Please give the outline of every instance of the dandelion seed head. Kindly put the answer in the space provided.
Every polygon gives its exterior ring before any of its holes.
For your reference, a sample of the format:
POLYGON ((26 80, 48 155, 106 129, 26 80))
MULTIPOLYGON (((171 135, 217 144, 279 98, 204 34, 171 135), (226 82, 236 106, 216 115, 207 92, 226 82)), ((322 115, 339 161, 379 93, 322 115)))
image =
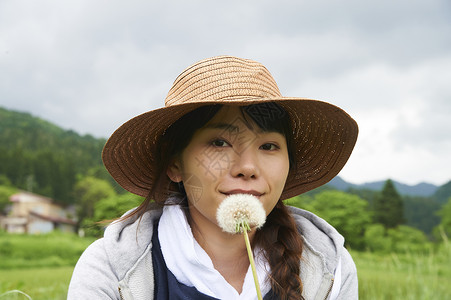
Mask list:
POLYGON ((216 217, 219 225, 223 231, 234 234, 239 232, 240 225, 244 223, 252 227, 260 228, 264 225, 266 218, 266 213, 261 202, 253 195, 245 194, 233 194, 224 199, 217 209, 216 217))

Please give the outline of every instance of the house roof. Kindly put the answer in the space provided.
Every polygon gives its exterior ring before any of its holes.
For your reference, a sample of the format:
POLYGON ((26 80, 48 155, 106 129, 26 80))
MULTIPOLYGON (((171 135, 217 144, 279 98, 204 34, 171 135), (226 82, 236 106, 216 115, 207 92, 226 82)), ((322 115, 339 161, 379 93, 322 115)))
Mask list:
POLYGON ((73 220, 65 218, 60 217, 50 216, 44 215, 34 211, 30 211, 30 215, 32 215, 38 218, 48 221, 56 223, 60 223, 72 225, 76 225, 76 222, 73 220))
POLYGON ((19 191, 19 192, 12 195, 9 198, 11 202, 40 202, 53 203, 53 200, 50 198, 36 194, 30 192, 24 191, 19 191))

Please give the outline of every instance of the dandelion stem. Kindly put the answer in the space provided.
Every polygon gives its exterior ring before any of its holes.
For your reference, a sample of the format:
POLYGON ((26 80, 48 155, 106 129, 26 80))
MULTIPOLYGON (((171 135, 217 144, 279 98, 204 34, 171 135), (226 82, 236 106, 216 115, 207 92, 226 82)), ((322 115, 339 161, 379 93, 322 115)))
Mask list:
POLYGON ((255 264, 251 247, 248 235, 248 227, 250 231, 250 229, 248 224, 243 224, 244 222, 241 225, 242 230, 244 237, 249 258, 250 263, 252 271, 258 299, 262 300, 262 296, 261 293, 258 279, 255 264))

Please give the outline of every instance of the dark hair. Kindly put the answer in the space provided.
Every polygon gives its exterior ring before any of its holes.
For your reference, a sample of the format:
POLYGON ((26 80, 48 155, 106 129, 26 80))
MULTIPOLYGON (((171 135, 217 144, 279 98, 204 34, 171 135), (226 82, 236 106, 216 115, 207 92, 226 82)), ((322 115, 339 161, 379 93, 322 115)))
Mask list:
MULTIPOLYGON (((271 268, 270 281, 272 289, 280 299, 302 299, 302 283, 300 277, 300 263, 303 247, 303 243, 293 218, 283 202, 279 200, 273 210, 268 216, 265 225, 255 233, 254 244, 265 250, 267 260, 271 268)), ((220 109, 223 105, 211 105, 198 108, 186 114, 167 129, 164 134, 160 146, 159 175, 148 196, 132 215, 142 216, 144 212, 150 209, 151 198, 155 189, 161 189, 163 183, 167 182, 166 171, 172 158, 180 155, 189 143, 196 130, 204 126, 220 109)), ((293 152, 291 148, 292 132, 288 115, 283 108, 272 102, 239 107, 247 126, 252 129, 251 121, 247 120, 248 115, 263 131, 276 132, 283 134, 286 138, 291 166, 293 152)), ((170 193, 180 193, 185 200, 183 204, 187 205, 185 192, 183 186, 172 182, 170 186, 165 187, 170 193)), ((161 207, 165 203, 156 203, 161 207)))

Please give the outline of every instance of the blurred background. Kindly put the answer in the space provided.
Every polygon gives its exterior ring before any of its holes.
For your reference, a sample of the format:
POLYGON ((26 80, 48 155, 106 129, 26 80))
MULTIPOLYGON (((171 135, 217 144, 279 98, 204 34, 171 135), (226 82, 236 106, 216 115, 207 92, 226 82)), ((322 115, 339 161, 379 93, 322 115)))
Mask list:
POLYGON ((361 299, 381 299, 402 298, 443 299, 451 291, 443 284, 450 275, 451 256, 447 238, 451 232, 451 117, 451 2, 446 0, 294 1, 282 0, 216 1, 196 0, 136 1, 78 0, 60 1, 0 0, 0 205, 2 230, 0 234, 0 297, 27 297, 18 290, 36 299, 63 299, 74 264, 85 247, 103 232, 97 221, 116 218, 142 200, 125 192, 111 180, 101 164, 100 155, 104 143, 117 127, 134 116, 162 106, 165 96, 177 75, 188 66, 201 59, 218 55, 232 55, 256 60, 264 64, 274 76, 283 95, 318 99, 332 103, 346 110, 359 123, 359 138, 353 154, 342 172, 327 186, 290 200, 289 204, 312 210, 337 227, 346 238, 359 268, 361 299), (338 203, 328 212, 319 203, 323 201, 338 203))

